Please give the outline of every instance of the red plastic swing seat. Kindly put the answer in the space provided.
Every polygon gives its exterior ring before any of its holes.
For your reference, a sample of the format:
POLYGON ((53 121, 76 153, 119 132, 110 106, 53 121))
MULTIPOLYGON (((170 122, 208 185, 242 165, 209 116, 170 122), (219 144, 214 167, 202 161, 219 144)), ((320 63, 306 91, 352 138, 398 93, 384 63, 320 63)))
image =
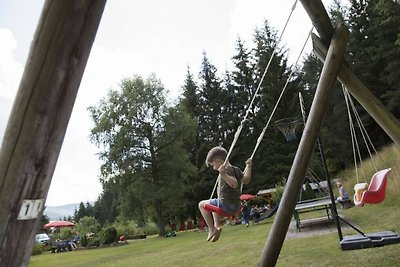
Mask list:
POLYGON ((387 169, 382 170, 375 173, 372 178, 367 190, 363 192, 360 200, 358 202, 355 197, 355 204, 360 207, 364 205, 365 203, 370 204, 376 204, 381 202, 384 200, 386 191, 387 183, 387 177, 390 172, 391 172, 391 168, 387 168, 387 169))
POLYGON ((209 204, 205 204, 204 207, 204 209, 210 212, 214 212, 218 214, 223 217, 229 217, 237 214, 241 211, 242 207, 241 207, 236 211, 233 213, 229 214, 225 212, 224 211, 222 208, 209 204))

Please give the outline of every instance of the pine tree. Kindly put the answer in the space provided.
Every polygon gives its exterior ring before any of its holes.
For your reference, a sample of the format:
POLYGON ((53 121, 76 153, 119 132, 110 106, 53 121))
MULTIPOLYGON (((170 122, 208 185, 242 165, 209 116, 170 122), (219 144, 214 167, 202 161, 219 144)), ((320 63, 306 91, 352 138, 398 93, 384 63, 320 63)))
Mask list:
POLYGON ((74 213, 74 221, 78 221, 82 218, 86 216, 87 216, 86 211, 86 210, 85 206, 83 202, 80 202, 79 207, 76 213, 75 215, 74 213))
MULTIPOLYGON (((289 84, 276 111, 257 152, 255 159, 255 178, 250 187, 253 191, 268 187, 272 187, 279 181, 288 175, 295 151, 295 143, 286 143, 282 134, 276 127, 273 122, 279 119, 290 117, 297 117, 299 113, 298 105, 293 104, 297 101, 296 92, 299 90, 291 84, 289 84)), ((275 50, 275 54, 261 84, 259 96, 256 97, 255 105, 257 108, 253 125, 257 137, 266 124, 281 93, 288 78, 289 72, 285 51, 278 47, 275 50)), ((268 24, 267 20, 262 29, 256 29, 255 36, 254 62, 255 60, 254 71, 256 84, 259 84, 268 64, 275 47, 278 45, 275 31, 268 24)))
POLYGON ((180 105, 182 105, 188 113, 190 115, 195 119, 198 115, 198 111, 197 110, 199 106, 198 103, 198 89, 196 83, 195 83, 193 75, 190 71, 189 66, 188 68, 186 78, 184 82, 183 91, 182 97, 180 101, 180 105))
MULTIPOLYGON (((351 31, 351 37, 349 45, 351 58, 352 67, 357 75, 383 104, 388 106, 395 116, 400 117, 400 112, 397 104, 400 97, 398 76, 399 78, 400 55, 399 38, 400 6, 390 1, 362 1, 352 0, 349 15, 349 23, 351 31)), ((359 112, 362 115, 364 124, 374 143, 378 148, 391 140, 388 137, 373 119, 362 110, 359 112)))
POLYGON ((199 77, 200 81, 199 92, 199 122, 202 127, 201 132, 201 138, 208 147, 215 145, 220 145, 223 141, 223 134, 221 126, 223 125, 222 114, 224 95, 221 82, 217 74, 217 68, 210 62, 205 53, 204 52, 202 65, 199 77))
POLYGON ((254 80, 253 57, 250 50, 244 46, 244 42, 239 38, 236 43, 236 53, 232 58, 234 66, 232 73, 226 75, 231 79, 227 79, 226 85, 228 89, 230 99, 228 102, 231 110, 228 114, 232 114, 232 132, 231 139, 242 121, 246 116, 247 120, 244 122, 240 137, 236 143, 237 148, 234 153, 232 161, 237 162, 238 165, 243 164, 247 158, 251 156, 252 150, 253 147, 248 145, 256 139, 253 125, 254 115, 257 109, 255 105, 250 105, 257 87, 254 80))
POLYGON ((197 166, 198 172, 196 179, 198 182, 195 186, 196 194, 195 192, 196 201, 209 198, 217 176, 215 172, 205 166, 205 159, 208 152, 212 147, 219 145, 225 146, 226 144, 224 138, 224 124, 226 124, 223 113, 226 95, 224 91, 221 79, 218 76, 217 69, 210 61, 205 53, 203 53, 203 59, 199 73, 198 100, 198 124, 197 133, 199 144, 197 152, 198 164, 197 166))

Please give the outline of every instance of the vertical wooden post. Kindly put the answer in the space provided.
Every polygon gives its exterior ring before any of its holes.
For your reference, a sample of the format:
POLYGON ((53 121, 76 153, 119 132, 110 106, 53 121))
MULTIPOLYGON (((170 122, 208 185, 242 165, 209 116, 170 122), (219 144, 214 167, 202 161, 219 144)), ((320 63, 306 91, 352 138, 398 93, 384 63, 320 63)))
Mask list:
POLYGON ((308 166, 313 153, 318 136, 319 131, 326 108, 329 95, 336 81, 340 65, 342 61, 348 37, 348 30, 344 25, 339 24, 333 36, 329 49, 326 62, 322 70, 315 97, 313 101, 308 120, 306 124, 289 176, 280 204, 279 208, 260 259, 259 266, 275 266, 277 261, 295 208, 297 201, 297 197, 301 189, 308 166))
POLYGON ((32 43, 30 52, 7 126, 0 152, 0 266, 27 266, 34 242, 35 233, 43 211, 43 207, 48 191, 69 120, 82 77, 106 2, 105 0, 82 0, 78 1, 64 0, 47 0, 44 5, 40 20, 32 43))

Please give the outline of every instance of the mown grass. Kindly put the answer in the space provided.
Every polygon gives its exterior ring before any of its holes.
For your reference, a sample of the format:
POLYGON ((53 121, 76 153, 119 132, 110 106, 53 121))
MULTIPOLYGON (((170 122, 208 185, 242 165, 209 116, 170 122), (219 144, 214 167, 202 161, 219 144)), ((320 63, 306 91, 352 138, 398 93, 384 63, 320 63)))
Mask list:
MULTIPOLYGON (((128 245, 97 249, 81 250, 55 254, 47 253, 31 257, 29 266, 33 267, 44 266, 174 266, 256 266, 261 254, 273 221, 273 217, 247 228, 242 225, 224 227, 221 239, 215 243, 205 242, 207 232, 181 232, 175 237, 168 238, 152 237, 142 240, 130 241, 128 245)), ((400 259, 400 244, 368 249, 345 251, 341 251, 337 232, 331 232, 324 235, 318 235, 299 238, 289 238, 285 240, 281 253, 278 260, 277 266, 379 266, 398 266, 400 259)), ((381 153, 377 169, 390 167, 394 169, 389 178, 386 198, 383 203, 375 205, 367 205, 362 208, 355 207, 345 210, 339 210, 341 215, 367 233, 378 232, 386 230, 400 232, 399 177, 397 171, 400 167, 400 154, 397 147, 391 146, 381 153)), ((339 175, 350 192, 356 182, 353 170, 343 172, 339 175)), ((369 180, 374 171, 372 167, 364 167, 365 171, 369 180)), ((342 231, 344 235, 357 234, 354 230, 346 228, 342 231)), ((363 162, 365 166, 372 165, 368 162, 363 162)))

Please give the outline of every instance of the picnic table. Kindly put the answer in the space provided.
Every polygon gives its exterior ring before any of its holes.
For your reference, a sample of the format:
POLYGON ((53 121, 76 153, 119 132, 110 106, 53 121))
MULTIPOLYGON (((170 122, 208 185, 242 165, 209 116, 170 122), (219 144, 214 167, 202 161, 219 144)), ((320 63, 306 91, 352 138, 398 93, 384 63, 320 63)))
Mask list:
POLYGON ((325 210, 329 221, 333 219, 332 212, 333 206, 330 197, 324 197, 322 198, 313 199, 299 202, 298 203, 295 208, 294 215, 294 217, 296 221, 296 226, 297 230, 301 231, 301 221, 300 214, 303 213, 311 212, 321 210, 325 210))
POLYGON ((74 245, 73 241, 58 240, 53 244, 52 245, 51 249, 53 254, 57 252, 57 253, 67 251, 72 251, 74 245))

